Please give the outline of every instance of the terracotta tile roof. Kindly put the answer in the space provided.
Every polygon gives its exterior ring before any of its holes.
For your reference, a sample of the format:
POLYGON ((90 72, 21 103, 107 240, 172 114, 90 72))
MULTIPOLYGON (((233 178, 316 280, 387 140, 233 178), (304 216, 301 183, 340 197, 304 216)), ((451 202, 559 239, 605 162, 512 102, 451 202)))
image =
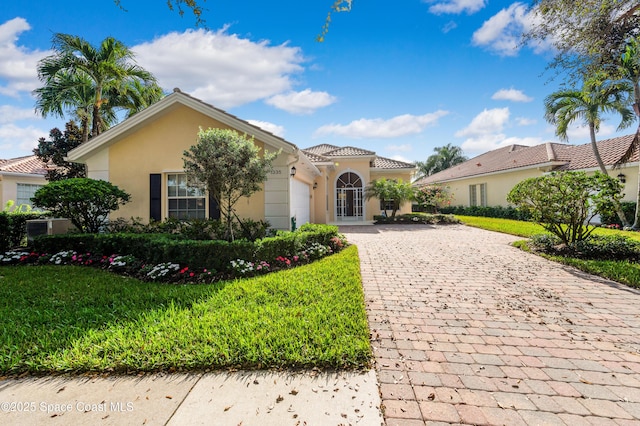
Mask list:
MULTIPOLYGON (((609 139, 598 142, 598 150, 605 165, 610 166, 614 165, 626 152, 633 140, 634 134, 617 138, 609 139)), ((570 163, 559 168, 559 170, 575 170, 599 167, 590 144, 583 144, 585 145, 573 146, 571 150, 571 154, 570 163)), ((629 162, 638 162, 638 149, 629 162)))
MULTIPOLYGON (((558 170, 575 170, 598 167, 590 144, 572 145, 548 142, 547 143, 529 147, 520 145, 513 145, 501 148, 482 154, 463 163, 430 176, 419 179, 415 184, 425 184, 452 180, 527 167, 543 167, 545 171, 558 170)), ((598 141, 599 151, 606 165, 611 166, 616 163, 627 150, 633 139, 633 135, 598 141)), ((631 161, 638 161, 637 151, 631 161)))
POLYGON ((400 161, 378 156, 372 151, 367 150, 355 147, 339 147, 327 144, 323 144, 307 148, 302 150, 307 157, 314 163, 331 162, 337 157, 359 157, 357 156, 369 157, 374 156, 370 163, 372 168, 383 169, 415 169, 415 164, 400 161))
POLYGON ((28 156, 4 160, 0 160, 0 172, 32 174, 41 175, 46 175, 46 164, 41 161, 34 155, 28 156))
POLYGON ((380 169, 414 169, 416 165, 412 163, 408 163, 396 160, 383 157, 377 157, 372 161, 372 167, 380 169))
POLYGON ((305 150, 302 150, 302 151, 312 163, 332 162, 333 161, 329 158, 322 155, 317 154, 313 152, 305 150))
POLYGON ((314 154, 321 155, 339 148, 338 146, 327 144, 320 144, 322 145, 318 145, 304 149, 305 152, 314 154))
POLYGON ((348 146, 346 147, 338 147, 333 150, 321 154, 328 157, 334 157, 357 156, 374 156, 375 152, 355 147, 348 146))

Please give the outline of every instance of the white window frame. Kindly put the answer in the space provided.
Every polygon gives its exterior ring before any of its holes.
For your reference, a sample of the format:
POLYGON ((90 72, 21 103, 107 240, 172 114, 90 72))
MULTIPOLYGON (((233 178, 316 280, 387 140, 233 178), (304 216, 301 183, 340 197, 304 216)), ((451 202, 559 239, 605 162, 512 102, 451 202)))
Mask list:
POLYGON ((175 172, 166 174, 166 181, 167 217, 183 220, 207 219, 207 197, 203 189, 189 186, 185 173, 175 172), (176 203, 176 207, 171 206, 176 203))
POLYGON ((40 184, 24 183, 16 183, 16 206, 25 205, 33 206, 31 199, 34 195, 36 191, 45 185, 40 184), (27 198, 24 194, 28 194, 27 198))

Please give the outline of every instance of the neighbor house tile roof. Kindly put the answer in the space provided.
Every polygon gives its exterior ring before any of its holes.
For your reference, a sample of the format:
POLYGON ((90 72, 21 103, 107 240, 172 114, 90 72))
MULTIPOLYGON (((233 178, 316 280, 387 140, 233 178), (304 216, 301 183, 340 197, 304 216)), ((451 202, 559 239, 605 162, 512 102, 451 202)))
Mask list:
POLYGON ((376 156, 376 157, 372 162, 372 167, 378 169, 398 169, 415 168, 415 164, 400 161, 383 157, 376 156))
POLYGON ((301 150, 313 163, 330 162, 338 158, 351 157, 374 157, 370 162, 372 168, 381 169, 415 169, 415 164, 400 161, 378 156, 372 151, 350 146, 344 147, 340 147, 328 144, 322 144, 301 150))
POLYGON ((46 165, 34 155, 28 156, 4 160, 0 160, 0 172, 29 174, 44 175, 46 174, 46 165))
MULTIPOLYGON (((573 145, 548 142, 534 146, 513 145, 497 149, 480 155, 460 164, 430 176, 419 179, 416 184, 426 184, 453 180, 488 174, 503 172, 522 168, 539 167, 546 171, 557 170, 578 170, 598 167, 591 144, 573 145)), ((598 141, 599 151, 604 162, 608 166, 613 166, 627 150, 633 140, 633 135, 598 141)), ((638 161, 638 153, 636 152, 630 162, 638 161)))

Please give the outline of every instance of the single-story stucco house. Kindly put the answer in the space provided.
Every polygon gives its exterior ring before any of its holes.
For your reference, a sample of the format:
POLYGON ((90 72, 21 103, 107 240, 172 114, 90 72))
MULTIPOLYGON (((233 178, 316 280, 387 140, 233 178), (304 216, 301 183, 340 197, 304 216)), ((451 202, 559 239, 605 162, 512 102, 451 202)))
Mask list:
MULTIPOLYGON (((239 201, 235 206, 239 217, 267 221, 275 229, 290 229, 294 217, 298 226, 306 222, 319 223, 368 223, 381 211, 380 200, 364 200, 364 189, 372 180, 383 177, 410 181, 416 169, 414 165, 377 156, 374 152, 359 148, 319 145, 303 150, 286 140, 174 88, 173 93, 68 153, 67 160, 86 164, 89 178, 107 180, 132 195, 131 201, 112 214, 112 218, 140 218, 144 220, 162 220, 169 217, 186 218, 216 218, 219 214, 215 205, 204 192, 189 188, 183 168, 183 152, 195 144, 199 129, 216 128, 233 129, 254 139, 254 143, 263 150, 281 152, 274 161, 273 169, 261 191, 239 201)), ((407 204, 403 211, 410 212, 411 206, 407 204)))
MULTIPOLYGON (((414 185, 439 184, 446 185, 453 195, 452 206, 508 206, 506 199, 508 193, 517 183, 527 178, 541 176, 552 171, 579 170, 591 173, 599 170, 591 144, 575 145, 549 142, 534 146, 511 145, 482 154, 456 166, 416 181, 414 185)), ((638 186, 638 150, 629 162, 619 167, 613 168, 633 142, 634 134, 600 141, 597 143, 600 154, 609 171, 609 176, 618 177, 624 184, 624 201, 636 201, 638 186)))
POLYGON ((31 206, 31 199, 36 191, 47 183, 45 178, 46 170, 46 165, 34 155, 10 159, 0 160, 0 203, 1 201, 0 210, 4 208, 9 201, 13 201, 15 206, 27 205, 31 206))

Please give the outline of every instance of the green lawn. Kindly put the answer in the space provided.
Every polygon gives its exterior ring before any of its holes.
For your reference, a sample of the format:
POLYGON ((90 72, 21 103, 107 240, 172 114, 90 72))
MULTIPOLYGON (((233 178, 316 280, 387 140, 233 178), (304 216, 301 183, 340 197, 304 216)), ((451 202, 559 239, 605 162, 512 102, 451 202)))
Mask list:
MULTIPOLYGON (((547 258, 576 268, 588 273, 610 279, 634 287, 640 288, 640 264, 623 261, 585 260, 559 256, 542 255, 547 258)), ((535 234, 546 232, 540 225, 534 223, 514 220, 482 217, 462 216, 456 216, 466 225, 528 238, 535 234)), ((594 231, 594 234, 605 235, 621 235, 640 241, 640 232, 634 232, 599 228, 594 231)), ((528 250, 526 242, 520 241, 513 245, 528 250)))
POLYGON ((91 268, 72 266, 0 266, 0 373, 104 372, 177 371, 231 368, 334 367, 358 368, 368 366, 371 356, 367 323, 356 247, 349 247, 342 252, 309 265, 258 277, 208 285, 174 285, 147 283, 91 268))

